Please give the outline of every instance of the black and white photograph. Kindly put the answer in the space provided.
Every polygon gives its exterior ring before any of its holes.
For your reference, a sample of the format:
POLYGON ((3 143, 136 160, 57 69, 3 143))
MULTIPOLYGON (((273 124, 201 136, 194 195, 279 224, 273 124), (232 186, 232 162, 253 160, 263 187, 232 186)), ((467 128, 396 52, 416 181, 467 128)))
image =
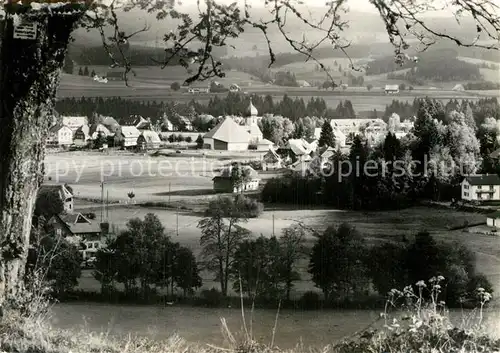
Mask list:
POLYGON ((0 10, 0 353, 500 353, 500 58, 500 0, 4 0, 0 10))

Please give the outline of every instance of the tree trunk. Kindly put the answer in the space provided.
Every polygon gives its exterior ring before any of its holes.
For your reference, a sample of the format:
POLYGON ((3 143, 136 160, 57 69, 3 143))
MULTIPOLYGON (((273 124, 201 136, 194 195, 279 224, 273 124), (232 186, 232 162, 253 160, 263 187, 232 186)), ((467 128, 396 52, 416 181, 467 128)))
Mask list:
POLYGON ((50 16, 40 15, 37 20, 37 40, 13 39, 14 24, 11 16, 1 24, 2 43, 0 61, 0 137, 0 250, 0 306, 6 299, 15 298, 21 287, 27 257, 32 218, 33 206, 39 186, 43 180, 43 162, 48 129, 52 121, 56 91, 59 81, 59 73, 64 61, 71 32, 80 15, 76 12, 74 15, 58 16, 50 16))

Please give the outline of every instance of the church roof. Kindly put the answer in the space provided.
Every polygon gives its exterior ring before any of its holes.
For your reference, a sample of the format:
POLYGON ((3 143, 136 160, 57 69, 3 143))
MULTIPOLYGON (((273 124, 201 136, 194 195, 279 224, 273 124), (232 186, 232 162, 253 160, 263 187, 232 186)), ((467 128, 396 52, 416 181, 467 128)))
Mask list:
POLYGON ((231 143, 248 143, 250 140, 250 134, 246 131, 244 127, 239 125, 230 117, 226 117, 223 121, 218 124, 211 130, 202 137, 207 138, 212 138, 221 141, 231 143))

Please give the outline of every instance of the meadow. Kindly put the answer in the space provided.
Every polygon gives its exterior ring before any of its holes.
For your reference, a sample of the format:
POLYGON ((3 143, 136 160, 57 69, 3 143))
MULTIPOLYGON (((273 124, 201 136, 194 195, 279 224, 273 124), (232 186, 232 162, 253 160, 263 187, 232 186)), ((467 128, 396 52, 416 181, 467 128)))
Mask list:
MULTIPOLYGON (((437 99, 446 100, 457 98, 468 99, 477 99, 483 95, 499 95, 499 91, 489 92, 459 92, 451 91, 455 83, 424 87, 394 95, 385 95, 383 88, 386 84, 398 84, 398 81, 387 80, 387 75, 366 76, 364 87, 350 87, 345 90, 338 89, 334 91, 319 90, 315 87, 282 87, 263 83, 254 77, 243 72, 228 70, 225 78, 215 79, 227 87, 233 83, 238 84, 244 92, 266 95, 270 95, 278 101, 285 93, 292 97, 300 97, 306 100, 320 96, 324 98, 328 107, 335 108, 341 100, 350 99, 356 111, 384 110, 386 105, 394 99, 412 102, 415 97, 430 96, 437 99), (365 87, 369 82, 374 87, 370 92, 365 87)), ((58 97, 107 97, 118 96, 129 99, 188 102, 193 99, 205 104, 213 96, 225 96, 227 93, 192 94, 182 91, 173 91, 169 88, 172 82, 182 82, 187 76, 184 68, 174 66, 163 69, 159 67, 142 67, 134 68, 136 76, 129 74, 129 87, 122 81, 110 81, 106 83, 99 83, 88 77, 74 75, 62 74, 58 97)), ((291 67, 297 66, 297 78, 309 80, 314 77, 321 82, 327 79, 325 73, 314 71, 313 63, 293 63, 291 67)), ((108 71, 108 67, 92 66, 88 70, 103 74, 108 71)), ((193 86, 197 87, 206 87, 208 83, 199 82, 193 86)), ((343 79, 339 72, 335 72, 334 76, 343 79)))

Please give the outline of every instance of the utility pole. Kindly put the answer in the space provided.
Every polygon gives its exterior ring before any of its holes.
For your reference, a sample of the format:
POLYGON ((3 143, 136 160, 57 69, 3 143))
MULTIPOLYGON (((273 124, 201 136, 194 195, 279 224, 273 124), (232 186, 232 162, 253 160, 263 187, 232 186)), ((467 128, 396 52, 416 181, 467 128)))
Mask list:
POLYGON ((275 235, 275 217, 273 212, 272 219, 272 224, 273 230, 272 234, 274 238, 275 235))
POLYGON ((110 222, 109 221, 109 190, 107 190, 106 193, 107 193, 106 206, 106 221, 110 222))
POLYGON ((101 223, 103 223, 104 211, 104 181, 102 181, 101 184, 101 223))

